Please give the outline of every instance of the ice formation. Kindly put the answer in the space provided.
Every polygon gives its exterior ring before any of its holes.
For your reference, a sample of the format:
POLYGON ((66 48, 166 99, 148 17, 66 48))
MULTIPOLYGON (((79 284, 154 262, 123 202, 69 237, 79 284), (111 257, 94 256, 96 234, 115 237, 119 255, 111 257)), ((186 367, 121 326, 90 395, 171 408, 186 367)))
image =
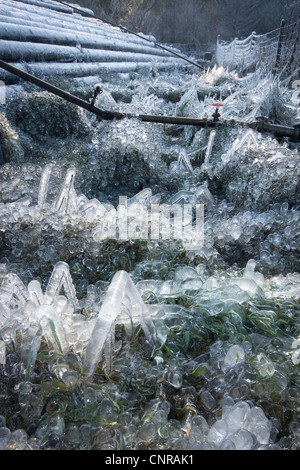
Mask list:
MULTIPOLYGON (((107 291, 101 307, 95 301, 93 307, 98 317, 86 320, 80 314, 80 308, 75 289, 70 275, 69 266, 63 262, 58 262, 54 268, 44 294, 41 288, 41 284, 36 280, 31 281, 26 288, 18 276, 14 274, 8 274, 4 277, 0 290, 1 320, 1 329, 12 328, 18 321, 18 327, 27 328, 27 337, 26 341, 28 349, 23 352, 27 357, 27 369, 26 376, 30 377, 33 371, 38 351, 43 337, 48 344, 62 354, 66 354, 69 350, 84 351, 82 342, 86 343, 86 335, 90 334, 86 349, 82 370, 83 376, 91 379, 100 360, 104 347, 107 371, 109 372, 111 367, 111 349, 114 342, 114 327, 117 322, 125 323, 129 336, 134 323, 140 323, 149 341, 156 342, 156 333, 151 317, 155 310, 155 305, 151 309, 144 303, 138 290, 128 274, 122 270, 115 274, 107 291), (63 288, 66 295, 60 295, 63 288)), ((1 364, 5 364, 5 343, 1 343, 1 364)))
POLYGON ((229 159, 237 152, 243 149, 244 146, 246 145, 248 149, 249 149, 251 145, 255 147, 253 148, 258 148, 258 144, 257 139, 252 129, 248 129, 241 138, 236 139, 233 143, 231 149, 225 154, 220 157, 224 160, 229 159))
MULTIPOLYGON (((125 271, 116 273, 107 291, 87 347, 83 367, 82 374, 91 377, 95 371, 105 344, 107 344, 107 349, 110 350, 112 339, 114 335, 114 324, 122 317, 123 321, 127 321, 130 328, 134 322, 138 321, 142 326, 148 340, 155 342, 155 330, 148 307, 144 303, 139 292, 135 286, 127 273, 125 271)), ((106 351, 108 370, 111 368, 109 360, 110 354, 106 351)))
MULTIPOLYGON (((222 119, 230 122, 213 130, 145 123, 137 118, 103 122, 85 114, 75 114, 46 93, 24 90, 21 85, 10 85, 5 116, 0 114, 3 162, 0 168, 0 301, 0 390, 4 400, 0 400, 0 449, 125 449, 147 450, 299 449, 299 247, 299 145, 246 129, 250 121, 263 114, 292 126, 299 118, 298 93, 259 70, 242 77, 217 65, 200 75, 177 69, 167 74, 149 60, 146 73, 136 73, 136 62, 128 62, 135 50, 144 55, 145 44, 131 42, 122 56, 127 62, 108 63, 102 69, 124 71, 113 75, 100 75, 97 63, 67 62, 60 68, 75 78, 63 81, 67 90, 87 96, 99 82, 105 91, 99 96, 98 105, 130 113, 143 112, 211 118, 213 104, 222 97, 222 119), (188 251, 182 239, 147 239, 144 215, 160 204, 169 206, 174 221, 185 205, 204 205, 204 241, 196 250, 188 251), (130 221, 138 220, 122 238, 115 237, 112 219, 127 212, 130 221), (230 126, 231 119, 241 122, 243 126, 230 126), (88 69, 94 75, 78 76, 88 69)), ((30 34, 32 5, 17 13, 25 22, 20 34, 30 34)), ((101 44, 120 46, 117 31, 111 30, 101 36, 101 44)), ((65 45, 64 56, 82 57, 82 48, 65 45)), ((28 68, 53 72, 52 64, 31 63, 28 68)), ((50 37, 58 17, 48 16, 49 30, 38 33, 50 37)), ((60 23, 60 38, 68 36, 72 16, 66 24, 60 23)), ((72 37, 77 37, 84 20, 76 16, 72 37)), ((10 54, 18 53, 9 37, 3 45, 10 54)), ((44 49, 48 59, 59 52, 55 45, 44 49)), ((81 41, 97 41, 92 30, 81 41)), ((40 52, 38 44, 31 50, 32 58, 40 52)), ((89 58, 97 59, 99 52, 94 49, 89 58)), ((18 31, 10 26, 5 34, 18 31)), ((1 12, 9 7, 5 0, 1 12)))

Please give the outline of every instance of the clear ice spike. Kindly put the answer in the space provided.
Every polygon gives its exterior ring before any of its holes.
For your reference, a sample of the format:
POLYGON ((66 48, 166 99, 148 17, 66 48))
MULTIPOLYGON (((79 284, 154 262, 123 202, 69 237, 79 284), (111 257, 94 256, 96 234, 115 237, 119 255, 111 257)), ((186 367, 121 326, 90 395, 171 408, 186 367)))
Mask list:
POLYGON ((253 144, 255 148, 258 148, 258 143, 254 133, 252 129, 248 129, 240 141, 239 148, 243 147, 247 142, 247 147, 250 148, 251 143, 253 144))
POLYGON ((42 291, 40 282, 36 280, 32 280, 28 285, 28 293, 30 298, 33 303, 37 306, 41 305, 43 300, 43 293, 42 291))
POLYGON ((114 276, 108 289, 106 294, 88 344, 82 370, 82 374, 88 378, 93 376, 105 345, 107 350, 109 349, 106 342, 110 337, 115 324, 122 313, 122 304, 126 297, 130 298, 131 308, 131 314, 133 318, 137 316, 148 339, 153 340, 155 336, 155 329, 146 305, 145 305, 137 288, 126 271, 118 271, 114 276))
POLYGON ((252 143, 255 148, 258 148, 258 142, 254 133, 252 129, 248 129, 242 137, 241 139, 236 139, 233 144, 231 150, 229 151, 229 155, 232 156, 234 155, 236 151, 240 149, 246 144, 248 149, 249 149, 252 143))
POLYGON ((30 380, 30 378, 32 375, 36 361, 37 355, 41 344, 42 338, 42 327, 40 326, 30 344, 29 351, 28 349, 27 353, 26 374, 25 375, 26 380, 30 380))
POLYGON ((149 206, 151 202, 152 195, 152 191, 150 188, 146 188, 144 189, 131 198, 127 199, 127 207, 128 207, 134 203, 138 203, 143 204, 147 206, 149 206))
POLYGON ((193 174, 194 172, 189 158, 185 150, 183 149, 182 149, 179 154, 178 161, 179 168, 183 164, 190 173, 193 174))
POLYGON ((76 192, 74 187, 74 183, 76 170, 72 168, 67 171, 65 179, 63 183, 61 191, 58 197, 54 203, 54 210, 61 213, 65 214, 70 213, 77 207, 77 197, 76 192))
POLYGON ((216 132, 214 129, 210 134, 208 143, 205 155, 204 163, 207 164, 209 163, 210 156, 211 154, 214 141, 216 133, 216 132))
POLYGON ((25 304, 29 299, 29 295, 27 289, 21 280, 17 275, 13 273, 8 273, 4 278, 2 284, 0 288, 0 302, 4 304, 9 304, 11 300, 15 297, 21 304, 25 304))
POLYGON ((194 196, 194 193, 190 191, 185 190, 181 190, 178 192, 169 199, 170 203, 173 204, 180 203, 181 201, 185 201, 190 198, 194 196))
POLYGON ((46 296, 51 299, 51 302, 55 301, 63 287, 69 302, 73 307, 75 311, 79 310, 79 305, 78 300, 76 296, 76 292, 69 269, 69 267, 67 263, 60 261, 55 265, 46 289, 46 296))
POLYGON ((38 308, 40 310, 38 314, 41 319, 40 324, 42 328, 42 333, 48 343, 54 347, 57 351, 61 353, 65 353, 68 348, 68 344, 63 326, 58 314, 55 309, 51 306, 47 305, 43 305, 38 308))
POLYGON ((85 203, 80 206, 80 212, 83 214, 87 214, 87 215, 91 214, 94 217, 100 217, 104 216, 107 212, 107 210, 104 206, 97 198, 91 200, 87 200, 85 203))
POLYGON ((47 164, 44 168, 41 175, 38 194, 38 207, 43 208, 45 204, 48 192, 49 182, 53 166, 52 164, 47 164))
POLYGON ((201 203, 205 204, 209 207, 213 207, 215 205, 215 201, 213 196, 207 186, 205 184, 198 187, 195 192, 196 197, 201 201, 201 203))

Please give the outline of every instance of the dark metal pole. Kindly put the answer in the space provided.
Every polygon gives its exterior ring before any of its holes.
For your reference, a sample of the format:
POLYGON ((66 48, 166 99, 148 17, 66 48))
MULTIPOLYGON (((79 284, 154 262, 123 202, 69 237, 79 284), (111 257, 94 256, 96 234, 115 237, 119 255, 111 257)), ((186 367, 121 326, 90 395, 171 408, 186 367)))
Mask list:
POLYGON ((175 124, 200 126, 202 127, 214 125, 217 123, 212 123, 206 120, 200 119, 180 117, 172 116, 174 117, 154 115, 134 115, 116 112, 106 111, 99 108, 90 103, 46 82, 5 62, 0 59, 0 67, 13 74, 32 83, 41 88, 63 98, 63 99, 85 109, 90 112, 100 116, 102 119, 107 120, 127 118, 137 118, 146 122, 151 122, 175 124))
POLYGON ((124 117, 136 117, 141 120, 145 122, 163 123, 170 124, 191 125, 201 127, 217 127, 217 125, 222 123, 205 119, 201 119, 185 117, 172 116, 150 115, 140 115, 136 116, 124 115, 124 117))
POLYGON ((283 40, 283 36, 285 24, 285 20, 283 18, 281 21, 279 38, 277 52, 275 67, 275 72, 276 72, 279 66, 279 61, 280 63, 282 44, 283 40))
MULTIPOLYGON (((11 73, 16 75, 34 84, 39 87, 59 96, 67 101, 85 109, 90 112, 95 114, 105 120, 121 119, 126 118, 132 119, 135 118, 145 122, 182 125, 190 125, 203 128, 222 127, 226 125, 226 122, 215 120, 201 119, 186 117, 173 116, 151 115, 142 114, 140 115, 107 111, 97 107, 90 103, 48 83, 1 60, 0 61, 0 67, 11 73)), ((251 127, 261 132, 270 132, 279 136, 286 136, 291 138, 295 141, 299 141, 300 137, 299 125, 292 127, 272 124, 264 120, 260 120, 256 122, 248 124, 241 122, 232 121, 232 124, 237 124, 243 126, 251 127)))
POLYGON ((119 113, 112 113, 108 111, 103 110, 86 101, 60 89, 60 88, 54 86, 36 77, 13 66, 1 60, 0 61, 0 67, 7 71, 44 89, 62 98, 99 116, 106 120, 111 120, 115 118, 122 118, 123 116, 119 113))

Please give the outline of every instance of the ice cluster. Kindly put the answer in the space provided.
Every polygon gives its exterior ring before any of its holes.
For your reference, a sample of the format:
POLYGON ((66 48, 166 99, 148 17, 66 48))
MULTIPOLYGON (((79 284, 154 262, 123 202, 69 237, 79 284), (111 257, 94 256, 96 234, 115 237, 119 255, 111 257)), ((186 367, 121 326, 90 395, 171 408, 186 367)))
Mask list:
MULTIPOLYGON (((273 427, 271 421, 267 419, 262 409, 244 401, 239 401, 235 403, 230 397, 224 399, 222 410, 222 417, 215 422, 210 428, 203 417, 199 416, 193 418, 189 433, 189 441, 192 449, 203 450, 201 449, 238 450, 251 450, 255 448, 259 450, 271 449, 276 450, 280 450, 279 446, 275 444, 270 444, 270 435, 273 427)), ((205 400, 209 401, 209 397, 205 397, 205 400)))
MULTIPOLYGON (((300 449, 299 399, 300 332, 299 327, 299 161, 298 144, 247 128, 247 123, 262 113, 287 125, 294 125, 300 117, 296 91, 259 71, 243 77, 217 66, 198 75, 186 71, 133 73, 76 78, 68 83, 69 91, 87 97, 93 84, 101 83, 105 93, 99 95, 99 106, 135 114, 142 112, 182 116, 211 117, 216 103, 222 103, 221 118, 230 122, 214 130, 146 123, 136 118, 106 122, 63 105, 47 93, 38 93, 28 86, 20 92, 10 91, 5 114, 0 114, 2 164, 0 168, 0 448, 4 449, 217 450, 300 449), (112 238, 112 216, 119 206, 137 217, 141 208, 148 210, 154 204, 166 204, 174 208, 200 204, 204 205, 204 241, 196 250, 187 250, 182 239, 112 238), (232 123, 231 118, 240 121, 241 127, 232 123)), ((138 232, 145 230, 141 217, 138 232)))

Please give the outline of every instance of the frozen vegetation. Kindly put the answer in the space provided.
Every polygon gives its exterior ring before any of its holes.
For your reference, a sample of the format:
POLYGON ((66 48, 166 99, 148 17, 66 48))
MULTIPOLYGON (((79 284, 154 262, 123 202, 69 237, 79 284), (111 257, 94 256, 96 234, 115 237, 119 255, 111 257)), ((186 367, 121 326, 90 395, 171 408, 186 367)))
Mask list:
POLYGON ((59 77, 61 87, 88 100, 98 82, 104 90, 96 102, 101 108, 133 114, 145 113, 197 117, 212 116, 215 102, 222 102, 221 119, 240 121, 215 130, 147 123, 136 118, 104 121, 30 85, 11 85, 0 115, 1 158, 0 181, 0 449, 84 449, 281 450, 300 449, 300 377, 299 168, 298 144, 250 129, 247 124, 262 114, 290 127, 300 121, 299 91, 258 70, 243 77, 217 66, 204 72, 183 70, 118 73, 68 79, 59 77), (177 209, 185 204, 204 205, 204 241, 196 250, 188 250, 183 239, 148 239, 144 214, 157 204, 167 204, 177 209), (111 220, 126 207, 130 218, 136 217, 135 237, 114 238, 111 220))

